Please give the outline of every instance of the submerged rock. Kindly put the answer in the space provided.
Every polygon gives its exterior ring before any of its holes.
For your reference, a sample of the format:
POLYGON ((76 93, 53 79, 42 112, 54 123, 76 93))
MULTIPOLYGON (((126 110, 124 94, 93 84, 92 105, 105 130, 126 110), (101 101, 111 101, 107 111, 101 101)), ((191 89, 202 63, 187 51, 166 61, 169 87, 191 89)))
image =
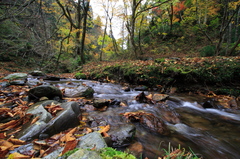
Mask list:
POLYGON ((105 106, 109 106, 110 102, 111 101, 107 99, 95 98, 93 101, 93 106, 96 108, 101 108, 105 106))
POLYGON ((134 125, 132 124, 124 124, 120 125, 115 129, 112 131, 111 131, 108 133, 111 138, 112 142, 112 146, 115 147, 124 147, 129 145, 133 139, 133 137, 135 134, 136 129, 134 125))
POLYGON ((33 70, 35 71, 29 72, 30 75, 35 76, 46 76, 46 74, 41 71, 37 70, 33 70))
POLYGON ((170 95, 164 94, 154 94, 152 98, 153 100, 157 102, 166 100, 169 96, 170 95))
POLYGON ((65 95, 65 96, 73 98, 74 97, 93 97, 94 91, 91 87, 79 86, 79 87, 71 89, 67 88, 66 87, 64 95, 65 95))
POLYGON ((13 80, 15 81, 10 81, 10 85, 18 85, 22 86, 25 85, 25 80, 13 80))
POLYGON ((147 91, 148 89, 148 87, 146 86, 141 86, 137 87, 133 90, 138 91, 147 91))

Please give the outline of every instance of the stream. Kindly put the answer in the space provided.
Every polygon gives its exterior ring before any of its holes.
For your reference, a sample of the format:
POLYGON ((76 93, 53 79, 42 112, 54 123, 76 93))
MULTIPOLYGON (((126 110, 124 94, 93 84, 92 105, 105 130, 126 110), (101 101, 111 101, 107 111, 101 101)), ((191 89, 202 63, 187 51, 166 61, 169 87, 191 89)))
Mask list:
MULTIPOLYGON (((126 92, 123 90, 121 85, 84 80, 72 80, 69 81, 73 84, 71 86, 67 85, 68 80, 56 81, 47 81, 63 90, 63 88, 75 87, 81 84, 92 87, 95 91, 94 98, 113 99, 125 103, 126 107, 118 106, 114 107, 114 106, 109 107, 106 111, 86 111, 87 117, 97 121, 104 121, 111 125, 111 129, 127 124, 134 124, 136 128, 136 134, 134 137, 134 142, 140 142, 143 146, 143 157, 156 158, 164 153, 163 148, 167 150, 170 147, 178 148, 179 146, 189 151, 189 147, 195 154, 205 158, 218 158, 235 159, 240 157, 240 111, 236 110, 224 109, 202 108, 202 104, 206 101, 205 97, 196 95, 178 94, 171 95, 166 101, 155 104, 140 103, 135 100, 135 97, 142 92, 133 90, 126 92), (169 135, 162 135, 148 129, 137 122, 127 122, 121 114, 128 112, 138 112, 141 111, 150 113, 157 117, 161 118, 169 131, 169 135)), ((144 91, 146 95, 157 92, 150 92, 144 91)))

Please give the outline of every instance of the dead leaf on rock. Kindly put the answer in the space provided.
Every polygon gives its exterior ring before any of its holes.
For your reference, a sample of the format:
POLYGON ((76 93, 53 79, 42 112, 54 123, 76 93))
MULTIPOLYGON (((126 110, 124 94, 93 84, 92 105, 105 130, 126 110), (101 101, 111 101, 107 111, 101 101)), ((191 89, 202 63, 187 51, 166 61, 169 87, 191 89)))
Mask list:
POLYGON ((15 145, 22 145, 26 144, 26 142, 22 140, 14 138, 10 138, 6 141, 8 141, 14 144, 15 145))
POLYGON ((44 107, 49 110, 47 111, 49 112, 54 116, 56 116, 57 112, 63 110, 65 110, 58 104, 51 103, 51 104, 44 107))
POLYGON ((74 149, 74 147, 75 149, 78 143, 79 142, 75 139, 76 140, 68 141, 65 146, 63 151, 62 152, 60 156, 64 155, 65 153, 69 151, 74 149))
POLYGON ((15 152, 11 154, 10 153, 9 158, 18 159, 29 159, 32 157, 25 155, 23 155, 17 152, 15 152))
POLYGON ((41 117, 38 116, 36 117, 32 120, 31 124, 33 124, 41 117))
POLYGON ((110 136, 106 133, 110 130, 110 125, 106 125, 108 126, 99 126, 100 129, 99 132, 100 133, 104 136, 102 137, 108 137, 110 136))

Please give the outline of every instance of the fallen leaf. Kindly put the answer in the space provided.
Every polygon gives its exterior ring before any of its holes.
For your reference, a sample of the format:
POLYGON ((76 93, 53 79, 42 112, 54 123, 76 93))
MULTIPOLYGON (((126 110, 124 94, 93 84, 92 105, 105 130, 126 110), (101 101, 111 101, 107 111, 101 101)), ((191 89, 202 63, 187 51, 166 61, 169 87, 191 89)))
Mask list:
POLYGON ((110 129, 110 125, 106 125, 108 126, 99 126, 100 130, 99 129, 99 133, 108 132, 110 129))
POLYGON ((76 148, 78 141, 76 140, 71 140, 73 141, 68 141, 65 146, 63 152, 62 150, 61 156, 65 154, 67 152, 74 149, 75 148, 76 148))
POLYGON ((0 140, 0 148, 2 151, 9 150, 14 144, 8 141, 4 140, 0 140))
POLYGON ((13 152, 15 153, 10 154, 8 158, 19 159, 29 159, 32 157, 25 155, 23 155, 17 152, 13 152))
POLYGON ((6 140, 14 144, 15 145, 22 145, 26 144, 26 142, 22 140, 13 138, 8 138, 10 139, 6 140))
POLYGON ((7 137, 5 136, 7 136, 5 132, 4 133, 0 133, 0 139, 3 139, 7 137))
POLYGON ((36 117, 32 120, 31 124, 33 124, 41 117, 38 116, 36 117))

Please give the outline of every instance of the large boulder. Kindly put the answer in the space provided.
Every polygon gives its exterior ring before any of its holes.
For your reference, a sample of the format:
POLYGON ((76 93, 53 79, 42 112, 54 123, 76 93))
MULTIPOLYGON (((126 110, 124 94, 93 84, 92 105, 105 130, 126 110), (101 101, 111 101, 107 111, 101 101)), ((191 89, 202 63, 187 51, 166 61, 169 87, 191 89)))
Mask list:
POLYGON ((50 100, 46 101, 37 103, 29 108, 26 113, 27 114, 31 114, 35 117, 33 118, 37 117, 39 118, 34 124, 30 125, 25 125, 26 128, 19 132, 17 136, 22 140, 27 141, 34 140, 32 139, 38 138, 39 135, 46 126, 48 122, 52 119, 52 116, 47 110, 46 111, 44 107, 49 104, 54 103, 56 104, 57 102, 55 101, 50 100))
POLYGON ((38 86, 32 89, 28 92, 28 95, 29 101, 34 100, 38 100, 42 97, 48 97, 50 99, 54 99, 54 97, 60 97, 58 98, 62 99, 62 93, 60 89, 56 87, 49 85, 40 85, 42 86, 38 86))
MULTIPOLYGON (((82 159, 95 159, 99 158, 100 159, 98 153, 91 153, 97 151, 89 151, 89 149, 93 149, 94 148, 95 150, 99 150, 99 149, 107 147, 107 145, 104 140, 100 133, 96 132, 93 132, 88 134, 84 136, 77 140, 80 140, 77 145, 76 148, 80 149, 68 157, 68 159, 75 159, 73 158, 82 159)), ((43 158, 44 159, 54 159, 59 157, 59 155, 63 150, 63 148, 61 148, 54 151, 43 158)), ((67 156, 63 155, 64 158, 67 156)))
POLYGON ((23 79, 27 79, 27 74, 25 73, 15 73, 11 74, 7 75, 9 76, 4 77, 4 79, 12 80, 23 79))
POLYGON ((69 89, 71 88, 66 88, 65 91, 64 95, 68 97, 72 97, 70 98, 77 97, 93 97, 94 91, 91 87, 82 86, 78 86, 80 87, 69 89))
POLYGON ((46 134, 49 136, 51 136, 60 132, 69 129, 67 128, 72 128, 77 126, 81 123, 79 122, 80 110, 80 106, 75 102, 69 102, 61 104, 61 107, 65 109, 60 112, 59 112, 55 118, 48 122, 44 129, 41 133, 41 135, 46 134))

